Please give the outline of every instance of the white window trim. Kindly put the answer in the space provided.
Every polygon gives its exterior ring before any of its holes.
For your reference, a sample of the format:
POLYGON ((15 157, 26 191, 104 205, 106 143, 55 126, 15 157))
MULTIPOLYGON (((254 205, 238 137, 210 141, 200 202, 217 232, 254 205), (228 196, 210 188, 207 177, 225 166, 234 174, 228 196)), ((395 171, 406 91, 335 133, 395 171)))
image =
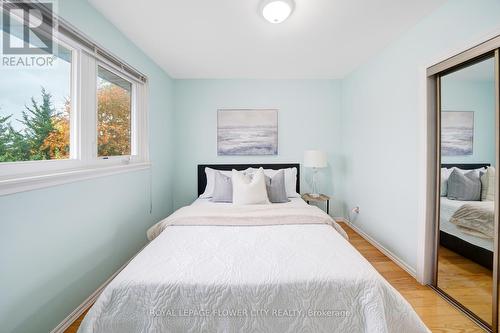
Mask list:
POLYGON ((11 177, 4 179, 0 179, 0 196, 23 192, 59 185, 91 179, 101 177, 119 174, 127 172, 146 170, 150 169, 151 164, 147 162, 138 162, 129 164, 104 166, 97 166, 73 169, 67 169, 50 172, 43 172, 27 175, 29 174, 21 175, 18 177, 11 177))
POLYGON ((100 177, 127 172, 149 169, 151 165, 149 161, 148 118, 148 84, 138 80, 108 61, 97 54, 92 54, 87 50, 74 41, 56 32, 53 40, 72 51, 71 89, 70 142, 70 158, 65 160, 52 160, 9 162, 0 163, 0 196, 100 177), (132 110, 131 123, 132 129, 131 148, 131 156, 115 156, 101 159, 97 155, 97 69, 98 65, 110 70, 132 82, 132 110))

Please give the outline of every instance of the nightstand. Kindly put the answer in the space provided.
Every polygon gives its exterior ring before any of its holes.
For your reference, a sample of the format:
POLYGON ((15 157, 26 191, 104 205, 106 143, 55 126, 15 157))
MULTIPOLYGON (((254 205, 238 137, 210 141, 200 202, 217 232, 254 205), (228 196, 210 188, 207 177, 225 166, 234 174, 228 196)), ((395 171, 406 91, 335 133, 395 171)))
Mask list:
POLYGON ((310 193, 306 193, 301 196, 303 200, 307 202, 308 204, 311 202, 326 202, 326 211, 328 215, 329 213, 329 211, 330 197, 326 195, 322 194, 319 195, 319 197, 314 197, 309 194, 310 193))

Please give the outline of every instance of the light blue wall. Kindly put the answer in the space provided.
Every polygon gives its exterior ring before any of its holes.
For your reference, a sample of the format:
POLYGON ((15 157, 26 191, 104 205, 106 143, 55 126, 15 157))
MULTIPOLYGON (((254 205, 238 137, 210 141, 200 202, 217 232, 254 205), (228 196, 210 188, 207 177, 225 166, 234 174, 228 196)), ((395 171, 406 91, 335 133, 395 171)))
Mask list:
POLYGON ((464 41, 475 40, 500 27, 500 0, 451 0, 429 15, 409 31, 343 80, 342 87, 342 145, 344 149, 344 164, 342 178, 346 185, 342 196, 346 211, 358 204, 362 212, 353 220, 361 229, 399 257, 411 267, 416 268, 418 224, 424 221, 417 221, 418 199, 418 163, 419 113, 423 104, 422 77, 424 68, 432 63, 435 59, 463 46, 464 41))
MULTIPOLYGON (((494 81, 480 80, 482 81, 464 80, 459 80, 452 78, 443 77, 441 81, 441 98, 443 111, 474 111, 474 125, 473 154, 465 156, 442 156, 442 163, 488 163, 495 166, 495 102, 494 81)), ((495 70, 493 66, 492 72, 495 70)))
MULTIPOLYGON (((477 38, 500 25, 500 0, 452 0, 430 15, 379 54, 342 81, 316 80, 180 80, 172 82, 164 72, 83 0, 59 0, 61 15, 100 43, 148 75, 150 80, 150 132, 152 168, 153 214, 149 214, 150 175, 148 171, 135 172, 8 196, 0 197, 0 275, 1 279, 0 324, 2 332, 44 332, 52 329, 144 244, 146 228, 178 207, 189 203, 196 197, 196 165, 200 163, 302 162, 303 150, 317 148, 328 152, 330 165, 321 178, 321 191, 335 196, 334 215, 340 215, 356 205, 361 206, 361 213, 354 221, 360 228, 414 268, 416 263, 417 207, 417 182, 418 116, 421 94, 421 69, 437 56, 462 45, 464 40, 477 38), (225 108, 279 108, 279 157, 216 157, 216 109, 225 108)), ((308 174, 302 179, 303 191, 308 191, 308 174)))
POLYGON ((146 243, 145 231, 152 224, 169 214, 172 210, 173 134, 172 80, 139 49, 126 38, 84 0, 65 0, 59 2, 61 15, 99 43, 149 76, 150 148, 152 164, 152 185, 153 213, 149 214, 150 200, 150 171, 133 172, 13 195, 0 197, 0 332, 48 332, 57 325, 86 298, 146 243))
MULTIPOLYGON (((340 132, 340 82, 332 80, 176 80, 174 91, 175 96, 176 152, 176 160, 174 190, 174 204, 176 208, 191 203, 196 197, 197 191, 196 164, 213 163, 268 163, 289 162, 302 163, 304 149, 324 149, 329 155, 329 168, 321 171, 320 190, 325 193, 335 195, 339 190, 341 179, 339 172, 340 132), (263 157, 218 157, 216 149, 217 113, 218 108, 279 108, 279 126, 278 131, 279 155, 263 157)), ((304 192, 309 189, 310 173, 306 171, 301 183, 304 192)), ((332 215, 342 215, 335 203, 332 215)))

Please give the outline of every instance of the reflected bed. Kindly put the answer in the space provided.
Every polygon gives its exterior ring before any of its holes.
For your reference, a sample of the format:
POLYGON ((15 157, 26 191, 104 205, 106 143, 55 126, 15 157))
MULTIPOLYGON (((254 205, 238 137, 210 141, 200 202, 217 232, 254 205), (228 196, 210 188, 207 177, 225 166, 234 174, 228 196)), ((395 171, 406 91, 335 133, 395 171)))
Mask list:
MULTIPOLYGON (((493 239, 475 236, 465 232, 450 221, 456 212, 462 207, 467 204, 474 203, 467 201, 451 200, 446 197, 440 197, 440 245, 445 247, 462 256, 475 262, 488 269, 492 269, 493 259, 493 252, 494 244, 493 239)), ((464 170, 471 170, 488 167, 491 164, 443 164, 441 168, 446 168, 450 169, 455 167, 464 170)))

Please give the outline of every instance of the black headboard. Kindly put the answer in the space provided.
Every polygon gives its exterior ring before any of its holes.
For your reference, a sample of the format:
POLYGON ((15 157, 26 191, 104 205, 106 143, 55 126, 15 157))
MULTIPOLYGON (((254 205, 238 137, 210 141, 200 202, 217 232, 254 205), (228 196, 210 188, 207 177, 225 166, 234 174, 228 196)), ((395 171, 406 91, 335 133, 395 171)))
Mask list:
POLYGON ((244 170, 248 168, 260 168, 278 170, 278 169, 291 168, 295 167, 297 170, 297 176, 296 189, 297 193, 300 193, 300 164, 294 163, 289 164, 200 164, 197 171, 198 175, 198 196, 202 194, 205 190, 207 182, 206 178, 205 169, 207 167, 218 170, 229 171, 233 169, 238 170, 244 170))
POLYGON ((474 164, 441 164, 441 167, 446 168, 451 168, 455 167, 464 170, 471 170, 475 169, 484 168, 491 166, 491 164, 487 163, 476 163, 474 164))

